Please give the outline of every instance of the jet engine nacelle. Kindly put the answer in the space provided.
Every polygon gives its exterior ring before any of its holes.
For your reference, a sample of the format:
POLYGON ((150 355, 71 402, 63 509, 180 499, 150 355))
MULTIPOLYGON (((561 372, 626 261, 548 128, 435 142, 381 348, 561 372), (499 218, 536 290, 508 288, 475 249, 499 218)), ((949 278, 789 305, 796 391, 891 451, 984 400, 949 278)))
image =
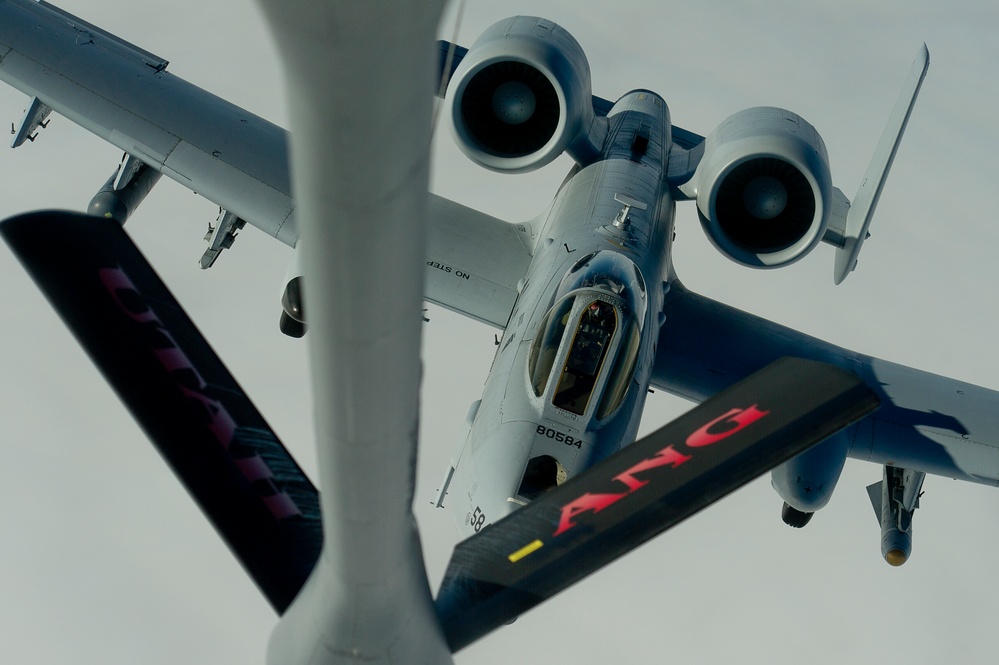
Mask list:
POLYGON ((589 133, 594 120, 589 67, 581 47, 567 31, 548 20, 532 17, 514 17, 495 24, 482 34, 462 60, 450 82, 446 97, 452 133, 458 145, 470 159, 489 169, 504 172, 526 172, 545 166, 567 149, 576 158, 590 149, 589 133))
POLYGON ((825 144, 813 126, 797 115, 783 109, 761 107, 744 110, 727 118, 704 141, 703 154, 691 179, 682 189, 696 199, 700 220, 710 240, 721 252, 740 264, 758 268, 772 268, 790 264, 811 251, 822 238, 829 222, 833 191, 825 144))

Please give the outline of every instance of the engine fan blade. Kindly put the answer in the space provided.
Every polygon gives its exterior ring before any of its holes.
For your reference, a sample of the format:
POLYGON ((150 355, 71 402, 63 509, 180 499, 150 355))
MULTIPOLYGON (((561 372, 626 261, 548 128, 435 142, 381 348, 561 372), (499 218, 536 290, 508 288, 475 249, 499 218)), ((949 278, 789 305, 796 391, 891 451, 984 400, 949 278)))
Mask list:
POLYGON ((320 553, 322 534, 317 491, 118 222, 74 213, 49 211, 23 215, 0 223, 0 232, 69 328, 278 613, 282 613, 304 585, 320 553))
POLYGON ((813 361, 783 358, 726 390, 667 425, 626 448, 456 546, 435 604, 449 644, 456 651, 504 624, 781 463, 866 415, 878 406, 878 397, 857 377, 838 368, 813 361))

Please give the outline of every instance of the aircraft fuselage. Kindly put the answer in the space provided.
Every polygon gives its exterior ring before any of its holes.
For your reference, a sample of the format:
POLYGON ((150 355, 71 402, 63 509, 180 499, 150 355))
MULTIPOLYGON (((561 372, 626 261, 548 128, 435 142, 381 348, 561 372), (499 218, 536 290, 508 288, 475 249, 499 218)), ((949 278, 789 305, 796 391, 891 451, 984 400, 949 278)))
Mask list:
POLYGON ((498 348, 480 401, 473 404, 466 422, 467 432, 452 460, 436 504, 449 507, 460 532, 469 536, 634 440, 647 393, 667 281, 675 206, 665 176, 671 139, 668 108, 660 96, 638 90, 622 97, 608 115, 608 132, 601 154, 590 164, 572 169, 547 212, 542 216, 534 256, 498 348))

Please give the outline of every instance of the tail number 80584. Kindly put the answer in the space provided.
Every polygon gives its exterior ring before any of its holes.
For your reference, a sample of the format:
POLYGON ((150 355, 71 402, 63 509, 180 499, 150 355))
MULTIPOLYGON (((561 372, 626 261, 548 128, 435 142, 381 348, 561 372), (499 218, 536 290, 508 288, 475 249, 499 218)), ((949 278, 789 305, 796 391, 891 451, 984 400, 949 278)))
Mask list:
POLYGON ((581 448, 583 441, 570 435, 558 431, 552 428, 546 427, 543 425, 538 425, 536 431, 537 435, 542 435, 550 439, 552 439, 570 446, 581 448))

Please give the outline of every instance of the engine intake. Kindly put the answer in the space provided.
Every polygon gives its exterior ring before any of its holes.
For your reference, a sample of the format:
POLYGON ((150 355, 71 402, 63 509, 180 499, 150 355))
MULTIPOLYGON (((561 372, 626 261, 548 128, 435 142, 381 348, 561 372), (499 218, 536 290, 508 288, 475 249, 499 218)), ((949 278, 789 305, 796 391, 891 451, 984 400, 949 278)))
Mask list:
POLYGON ((540 168, 588 137, 593 120, 589 67, 581 47, 567 31, 550 21, 532 17, 515 17, 497 23, 485 31, 466 54, 453 77, 446 96, 452 133, 461 150, 474 161, 489 169, 506 172, 524 172, 540 168))
POLYGON ((790 264, 811 251, 824 235, 831 211, 832 185, 825 146, 814 127, 795 114, 782 109, 762 107, 742 111, 726 119, 705 141, 703 155, 691 180, 702 225, 713 244, 732 260, 751 267, 771 268, 790 264))

